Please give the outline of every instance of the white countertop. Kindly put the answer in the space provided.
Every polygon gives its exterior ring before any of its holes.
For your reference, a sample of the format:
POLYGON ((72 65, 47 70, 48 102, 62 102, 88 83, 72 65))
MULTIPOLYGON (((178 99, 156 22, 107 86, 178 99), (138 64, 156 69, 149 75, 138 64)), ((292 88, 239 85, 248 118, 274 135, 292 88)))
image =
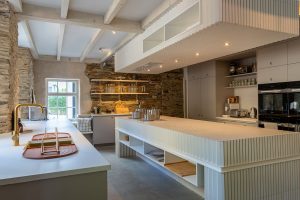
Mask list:
POLYGON ((258 123, 257 119, 247 118, 242 118, 226 117, 217 117, 218 120, 223 120, 236 122, 247 123, 251 123, 255 124, 258 123))
POLYGON ((190 134, 197 136, 219 141, 238 140, 238 139, 253 138, 271 136, 281 134, 290 134, 294 132, 283 131, 270 129, 265 129, 256 127, 246 126, 235 124, 230 124, 215 122, 189 119, 161 116, 161 120, 155 121, 146 122, 138 120, 130 119, 127 117, 119 117, 116 119, 124 120, 130 123, 135 123, 142 124, 148 126, 152 126, 171 130, 176 131, 181 133, 190 134))
POLYGON ((120 113, 122 114, 114 113, 101 113, 99 114, 91 114, 92 117, 99 117, 114 116, 129 116, 132 114, 130 113, 120 113))
POLYGON ((0 185, 14 184, 23 182, 67 176, 88 173, 103 171, 109 170, 111 166, 84 136, 74 127, 70 121, 66 120, 50 120, 46 122, 45 121, 25 122, 25 132, 20 134, 20 141, 21 146, 16 147, 12 145, 11 134, 9 133, 0 135, 0 185), (66 157, 53 159, 37 160, 27 159, 22 156, 24 146, 28 140, 30 140, 34 134, 43 133, 45 128, 47 127, 48 132, 54 131, 54 127, 58 127, 58 131, 71 133, 74 142, 77 146, 78 150, 76 154, 66 157))

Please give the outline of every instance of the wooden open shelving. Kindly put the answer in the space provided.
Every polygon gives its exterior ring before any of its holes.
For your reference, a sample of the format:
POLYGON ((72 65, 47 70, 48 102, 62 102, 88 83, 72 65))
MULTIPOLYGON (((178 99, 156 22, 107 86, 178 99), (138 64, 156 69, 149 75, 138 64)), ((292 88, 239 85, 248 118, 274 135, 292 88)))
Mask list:
POLYGON ((132 83, 147 83, 150 81, 144 80, 122 80, 106 79, 91 79, 91 82, 117 82, 132 83))

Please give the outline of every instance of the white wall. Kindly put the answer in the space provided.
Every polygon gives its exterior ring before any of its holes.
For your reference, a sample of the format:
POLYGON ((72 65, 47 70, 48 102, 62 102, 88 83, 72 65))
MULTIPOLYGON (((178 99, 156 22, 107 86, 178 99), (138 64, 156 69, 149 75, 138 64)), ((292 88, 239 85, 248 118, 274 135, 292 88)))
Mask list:
POLYGON ((37 103, 45 104, 46 90, 45 79, 48 78, 76 79, 80 79, 80 114, 90 113, 92 103, 90 97, 90 83, 88 78, 85 74, 85 70, 86 66, 82 63, 62 62, 39 61, 35 60, 34 63, 34 78, 35 76, 34 82, 36 98, 37 103))
POLYGON ((254 87, 250 88, 240 88, 234 89, 234 94, 235 96, 239 96, 240 101, 240 105, 241 109, 245 109, 250 110, 251 106, 252 107, 258 108, 258 92, 257 87, 254 87))

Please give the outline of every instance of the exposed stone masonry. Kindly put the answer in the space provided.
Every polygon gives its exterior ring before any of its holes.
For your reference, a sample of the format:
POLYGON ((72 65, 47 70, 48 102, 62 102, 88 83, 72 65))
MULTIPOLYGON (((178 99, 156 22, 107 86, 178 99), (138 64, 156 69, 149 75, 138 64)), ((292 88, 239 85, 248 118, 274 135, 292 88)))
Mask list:
MULTIPOLYGON (((146 91, 150 95, 138 95, 138 101, 143 103, 143 107, 149 108, 154 107, 162 109, 162 114, 170 116, 182 117, 184 116, 183 107, 183 70, 177 70, 156 75, 142 74, 137 74, 115 73, 114 70, 113 65, 107 66, 104 67, 98 64, 87 64, 85 72, 89 79, 121 79, 119 78, 130 80, 148 80, 150 83, 138 83, 146 86, 146 91)), ((119 100, 119 95, 102 95, 101 100, 102 100, 100 104, 100 95, 91 95, 92 103, 92 107, 100 106, 102 111, 110 110, 114 110, 114 102, 119 100)), ((137 106, 135 99, 137 97, 134 95, 121 95, 120 97, 122 101, 126 103, 131 111, 137 106)), ((91 82, 91 91, 100 91, 100 82, 91 82)))
POLYGON ((0 133, 10 132, 12 125, 11 121, 13 108, 18 101, 18 84, 18 71, 16 67, 16 55, 18 46, 17 43, 18 32, 17 31, 17 20, 16 16, 8 2, 4 0, 0 0, 0 133))

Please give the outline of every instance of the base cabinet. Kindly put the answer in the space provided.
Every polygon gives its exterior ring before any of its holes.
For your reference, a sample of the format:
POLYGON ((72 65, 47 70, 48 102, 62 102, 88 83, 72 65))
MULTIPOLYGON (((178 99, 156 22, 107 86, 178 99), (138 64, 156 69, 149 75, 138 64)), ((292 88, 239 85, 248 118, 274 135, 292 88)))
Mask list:
POLYGON ((115 141, 115 117, 113 116, 103 116, 99 117, 94 117, 93 120, 93 143, 96 144, 107 144, 114 143, 115 141))

